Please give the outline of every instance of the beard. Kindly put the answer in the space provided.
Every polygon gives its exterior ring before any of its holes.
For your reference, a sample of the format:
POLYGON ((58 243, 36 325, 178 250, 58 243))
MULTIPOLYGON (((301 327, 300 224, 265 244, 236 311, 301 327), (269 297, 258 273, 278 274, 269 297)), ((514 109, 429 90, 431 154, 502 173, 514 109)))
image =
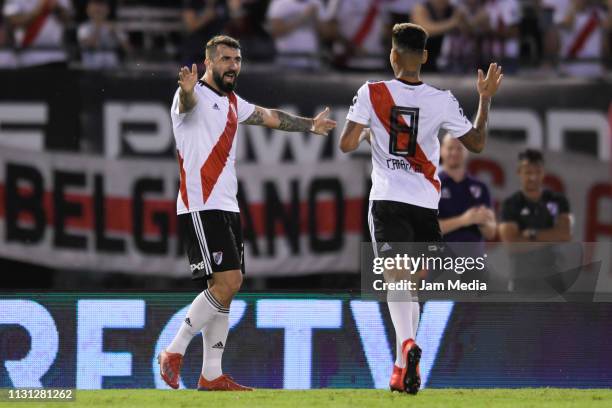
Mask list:
POLYGON ((226 93, 230 92, 234 90, 237 84, 237 80, 238 74, 234 71, 227 71, 222 74, 213 70, 213 79, 215 83, 219 89, 226 93), (227 74, 234 74, 234 78, 233 82, 225 82, 224 79, 227 74))

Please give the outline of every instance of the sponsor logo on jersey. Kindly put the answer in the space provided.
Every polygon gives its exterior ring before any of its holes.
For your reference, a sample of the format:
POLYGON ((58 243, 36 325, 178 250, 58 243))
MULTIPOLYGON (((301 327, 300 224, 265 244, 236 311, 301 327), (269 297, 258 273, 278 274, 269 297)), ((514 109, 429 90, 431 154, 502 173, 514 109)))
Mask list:
POLYGON ((192 325, 190 321, 190 318, 188 317, 186 318, 184 319, 186 320, 184 320, 187 325, 191 327, 192 327, 192 325))
POLYGON ((214 103, 213 108, 215 110, 220 110, 220 109, 217 103, 214 103))
POLYGON ((529 208, 525 207, 521 210, 520 215, 523 216, 527 216, 531 213, 530 212, 529 208))
POLYGON ((221 251, 217 251, 219 252, 213 252, 213 259, 215 263, 215 264, 219 265, 222 261, 223 256, 223 252, 221 251))
POLYGON ((446 199, 450 199, 451 197, 451 193, 449 189, 447 188, 442 188, 441 193, 441 198, 446 199))
POLYGON ((199 262, 201 263, 195 264, 190 264, 191 273, 192 272, 196 270, 204 270, 205 268, 205 266, 204 261, 199 262))
POLYGON ((224 349, 224 345, 220 340, 219 342, 212 346, 212 348, 220 349, 224 349))

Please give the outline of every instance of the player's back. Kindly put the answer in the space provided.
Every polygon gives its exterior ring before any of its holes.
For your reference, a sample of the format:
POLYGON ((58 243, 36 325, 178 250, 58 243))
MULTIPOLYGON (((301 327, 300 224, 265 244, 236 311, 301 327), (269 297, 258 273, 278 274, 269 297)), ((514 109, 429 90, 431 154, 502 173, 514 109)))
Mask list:
POLYGON ((427 208, 437 209, 440 189, 440 183, 437 173, 437 168, 439 161, 439 146, 438 135, 441 129, 445 129, 455 137, 464 136, 473 126, 464 115, 457 101, 449 91, 441 90, 421 82, 415 83, 394 79, 389 81, 369 82, 361 87, 348 116, 349 120, 370 126, 373 136, 371 141, 373 166, 372 175, 373 185, 370 196, 370 200, 387 200, 403 202, 427 208))

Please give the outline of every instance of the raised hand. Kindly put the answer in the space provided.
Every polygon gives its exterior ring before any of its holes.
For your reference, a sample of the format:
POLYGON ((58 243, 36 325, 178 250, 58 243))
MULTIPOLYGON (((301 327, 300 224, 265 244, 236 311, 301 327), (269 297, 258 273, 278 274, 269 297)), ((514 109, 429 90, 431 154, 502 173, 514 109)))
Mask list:
POLYGON ((495 94, 499 88, 503 79, 504 75, 502 73, 502 67, 495 63, 491 63, 485 78, 484 73, 480 68, 478 71, 477 90, 481 97, 492 98, 495 94))
POLYGON ((194 62, 190 71, 188 67, 182 67, 179 73, 179 78, 178 83, 182 91, 187 93, 191 93, 197 83, 199 78, 198 77, 197 66, 194 62))
POLYGON ((313 118, 313 122, 311 132, 322 135, 327 135, 330 131, 336 127, 336 121, 329 119, 330 109, 331 108, 327 107, 323 111, 318 114, 313 118))

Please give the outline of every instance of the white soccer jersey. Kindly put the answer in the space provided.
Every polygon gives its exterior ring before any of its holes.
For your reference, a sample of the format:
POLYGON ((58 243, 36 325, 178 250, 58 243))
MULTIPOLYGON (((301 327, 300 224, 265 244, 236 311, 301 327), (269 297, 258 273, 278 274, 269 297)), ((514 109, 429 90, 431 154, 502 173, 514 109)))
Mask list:
POLYGON ((236 148, 235 137, 238 123, 245 121, 253 113, 255 106, 247 102, 232 92, 223 96, 203 81, 199 81, 195 88, 197 103, 191 112, 179 113, 179 89, 176 91, 172 105, 171 114, 179 164, 180 178, 180 186, 177 202, 177 214, 213 209, 239 212, 237 200, 237 180, 235 166, 236 148))
POLYGON ((347 119, 370 127, 372 134, 372 187, 369 200, 387 200, 407 203, 426 208, 437 209, 440 196, 440 181, 437 174, 440 149, 438 137, 440 129, 444 129, 456 138, 464 135, 472 129, 472 124, 464 115, 459 103, 449 91, 439 90, 426 84, 420 83, 413 84, 396 79, 387 81, 365 83, 359 90, 348 113, 347 119))

